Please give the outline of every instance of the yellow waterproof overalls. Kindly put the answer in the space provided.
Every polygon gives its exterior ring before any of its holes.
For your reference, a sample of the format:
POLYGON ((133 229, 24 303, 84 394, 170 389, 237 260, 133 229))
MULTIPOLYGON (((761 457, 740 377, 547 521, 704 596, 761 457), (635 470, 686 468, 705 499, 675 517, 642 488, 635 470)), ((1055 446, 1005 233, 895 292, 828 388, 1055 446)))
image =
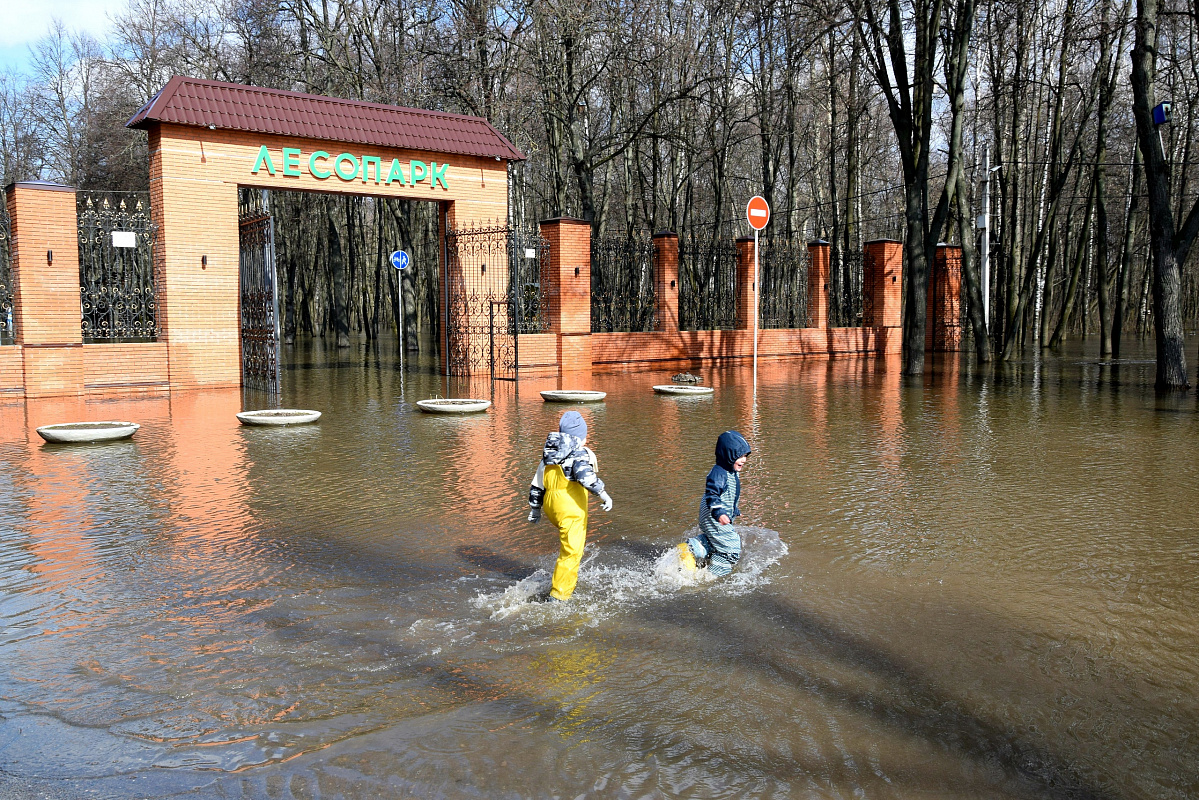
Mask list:
POLYGON ((552 523, 559 528, 561 548, 553 574, 551 596, 563 601, 568 600, 575 590, 586 537, 588 518, 588 492, 582 485, 567 478, 561 466, 554 464, 544 466, 543 477, 545 492, 543 503, 543 511, 552 523))

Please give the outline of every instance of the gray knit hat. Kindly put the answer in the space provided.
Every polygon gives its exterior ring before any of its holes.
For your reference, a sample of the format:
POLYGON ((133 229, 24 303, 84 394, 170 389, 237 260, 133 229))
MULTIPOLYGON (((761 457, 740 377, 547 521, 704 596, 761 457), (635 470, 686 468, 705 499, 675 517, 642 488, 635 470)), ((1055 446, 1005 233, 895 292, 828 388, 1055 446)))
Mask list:
POLYGON ((587 423, 578 411, 571 410, 564 413, 560 420, 559 431, 570 435, 580 439, 585 439, 587 435, 587 423))

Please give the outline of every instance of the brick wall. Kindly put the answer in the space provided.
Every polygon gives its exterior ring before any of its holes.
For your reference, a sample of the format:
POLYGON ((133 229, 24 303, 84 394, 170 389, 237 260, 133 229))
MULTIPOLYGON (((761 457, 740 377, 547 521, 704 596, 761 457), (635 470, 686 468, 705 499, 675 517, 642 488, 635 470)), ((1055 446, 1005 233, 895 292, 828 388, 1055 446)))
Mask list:
POLYGON ((25 390, 23 348, 13 345, 8 346, 0 346, 0 403, 6 399, 23 398, 25 390))
POLYGON ((11 223, 16 345, 22 349, 24 395, 31 398, 78 393, 84 380, 82 349, 77 226, 74 188, 41 182, 12 184, 6 196, 11 223))
POLYGON ((673 232, 661 232, 653 236, 655 264, 654 271, 656 299, 657 331, 678 331, 679 294, 678 285, 678 235, 673 232))
MULTIPOLYGON (((606 372, 638 368, 671 369, 720 361, 751 361, 753 356, 753 336, 750 330, 702 331, 631 333, 592 333, 592 353, 595 371, 606 372)), ((898 331, 890 329, 861 328, 805 329, 762 329, 759 333, 759 358, 812 357, 830 358, 843 355, 884 354, 899 352, 900 341, 898 331)))
POLYGON ((828 324, 829 308, 830 244, 822 240, 809 242, 808 308, 809 328, 825 328, 828 324))
POLYGON ((549 264, 541 278, 547 295, 550 332, 558 334, 558 367, 565 372, 585 371, 592 369, 590 290, 590 224, 583 220, 564 218, 544 221, 540 225, 541 235, 548 240, 550 249, 549 264))
POLYGON ((902 243, 892 240, 874 240, 865 244, 863 258, 864 271, 863 286, 864 324, 873 327, 901 327, 902 272, 902 243))
POLYGON ((933 262, 927 297, 926 350, 951 352, 960 350, 962 345, 961 304, 961 247, 943 244, 937 247, 933 262))
POLYGON ((754 329, 755 310, 757 303, 757 297, 755 279, 755 242, 753 236, 739 238, 736 242, 737 256, 737 327, 741 330, 750 330, 754 329))
POLYGON ((150 343, 116 343, 88 344, 83 346, 84 390, 88 393, 115 393, 142 394, 163 392, 169 388, 168 345, 163 342, 150 343))

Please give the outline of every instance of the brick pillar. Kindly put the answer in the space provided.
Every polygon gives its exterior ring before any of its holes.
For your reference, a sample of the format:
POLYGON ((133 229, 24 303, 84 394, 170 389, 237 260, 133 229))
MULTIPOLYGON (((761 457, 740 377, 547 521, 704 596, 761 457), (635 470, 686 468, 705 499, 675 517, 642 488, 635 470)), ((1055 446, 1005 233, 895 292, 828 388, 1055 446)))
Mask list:
POLYGON ((238 217, 238 188, 235 183, 203 179, 204 171, 190 159, 187 140, 173 138, 158 128, 149 133, 150 164, 149 169, 152 214, 159 227, 155 249, 155 267, 159 340, 167 344, 171 390, 241 386, 240 293, 240 251, 238 217))
POLYGON ((864 283, 863 287, 864 327, 901 327, 902 271, 902 243, 894 240, 881 239, 867 242, 864 247, 864 283))
POLYGON ((737 329, 744 330, 752 330, 754 326, 754 312, 756 300, 756 287, 754 281, 754 271, 755 245, 753 236, 747 236, 736 239, 737 257, 737 273, 736 282, 738 295, 737 300, 737 329))
POLYGON ((961 247, 941 243, 936 249, 927 297, 926 350, 953 352, 961 349, 962 332, 961 325, 961 247))
POLYGON ((829 304, 828 295, 830 271, 830 244, 822 239, 808 243, 809 257, 808 288, 808 327, 819 328, 827 328, 829 321, 829 304))
POLYGON ((592 367, 590 293, 590 223, 583 220, 568 218, 558 218, 540 222, 540 234, 548 240, 550 248, 549 271, 542 276, 544 291, 548 299, 550 332, 558 334, 558 361, 561 372, 590 371, 592 367))
POLYGON ((663 231, 653 235, 655 255, 655 265, 654 270, 655 282, 657 322, 656 331, 675 332, 679 331, 678 310, 678 237, 676 233, 663 231))
POLYGON ((78 239, 75 188, 38 181, 16 183, 9 187, 6 199, 11 220, 15 342, 23 348, 25 396, 29 398, 78 394, 83 391, 84 375, 82 347, 78 239))

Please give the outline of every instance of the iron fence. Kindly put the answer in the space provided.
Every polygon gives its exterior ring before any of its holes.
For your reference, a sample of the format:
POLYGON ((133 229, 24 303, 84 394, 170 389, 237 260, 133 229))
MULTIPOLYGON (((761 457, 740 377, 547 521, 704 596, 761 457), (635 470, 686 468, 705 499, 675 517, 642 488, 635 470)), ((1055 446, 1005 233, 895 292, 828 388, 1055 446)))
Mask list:
POLYGON ((835 248, 830 253, 829 312, 829 323, 831 327, 862 327, 864 318, 863 292, 864 274, 863 251, 843 252, 835 248))
POLYGON ((277 277, 276 272, 273 218, 269 192, 261 190, 239 189, 239 321, 242 361, 242 382, 244 388, 278 395, 281 387, 281 371, 277 277))
POLYGON ((679 239, 679 317, 681 330, 732 330, 738 327, 737 249, 734 240, 727 238, 688 238, 679 239))
POLYGON ((640 332, 657 330, 657 302, 654 267, 654 242, 649 237, 593 237, 591 243, 591 332, 640 332))
POLYGON ((148 192, 79 192, 77 199, 82 338, 84 342, 154 341, 158 333, 153 257, 157 228, 150 217, 148 192))
POLYGON ((549 267, 549 244, 536 229, 512 228, 508 231, 509 276, 512 287, 512 301, 514 305, 515 332, 525 334, 546 332, 549 328, 548 303, 542 279, 543 270, 549 267))
POLYGON ((0 346, 13 344, 15 340, 14 313, 14 299, 11 260, 12 261, 10 220, 6 208, 0 206, 0 346))
POLYGON ((777 237, 759 238, 760 300, 759 320, 761 328, 800 328, 809 326, 808 289, 810 258, 806 242, 777 237))
POLYGON ((489 369, 493 378, 515 379, 518 363, 518 334, 540 333, 548 330, 548 303, 541 277, 549 262, 549 244, 537 231, 499 226, 445 232, 447 271, 447 370, 451 375, 469 375, 489 369))

